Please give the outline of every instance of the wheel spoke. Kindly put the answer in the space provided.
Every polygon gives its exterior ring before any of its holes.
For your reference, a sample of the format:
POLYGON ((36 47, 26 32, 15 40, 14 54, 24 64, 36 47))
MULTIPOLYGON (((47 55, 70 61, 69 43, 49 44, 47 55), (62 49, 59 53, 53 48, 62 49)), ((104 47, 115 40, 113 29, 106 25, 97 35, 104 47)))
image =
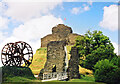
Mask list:
POLYGON ((12 59, 10 59, 5 62, 7 65, 8 63, 8 62, 12 59))
POLYGON ((24 55, 31 54, 33 53, 31 52, 27 52, 29 53, 25 53, 24 55))
POLYGON ((12 61, 16 66, 16 63, 14 57, 16 56, 12 56, 11 62, 12 61))
POLYGON ((22 52, 26 47, 26 43, 21 43, 22 47, 22 52))
POLYGON ((13 54, 6 53, 2 53, 2 55, 11 55, 13 54))
POLYGON ((6 58, 2 58, 0 59, 4 59, 6 58))
POLYGON ((26 65, 26 62, 28 66, 32 63, 28 61, 30 60, 26 60, 23 56, 23 59, 26 65))
POLYGON ((25 66, 29 66, 31 64, 32 60, 33 59, 29 60, 30 56, 32 59, 33 55, 33 52, 31 46, 25 42, 19 41, 18 42, 12 43, 8 43, 4 46, 2 50, 1 57, 3 65, 8 66, 21 66, 23 61, 23 65, 25 62, 25 66))
POLYGON ((15 58, 19 58, 21 56, 12 56, 15 58))

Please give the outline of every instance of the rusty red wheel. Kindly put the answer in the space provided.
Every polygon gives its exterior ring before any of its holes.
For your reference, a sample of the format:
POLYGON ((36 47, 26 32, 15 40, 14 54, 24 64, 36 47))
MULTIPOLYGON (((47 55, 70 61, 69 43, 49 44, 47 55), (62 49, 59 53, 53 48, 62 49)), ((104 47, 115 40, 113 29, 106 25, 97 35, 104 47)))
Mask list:
POLYGON ((10 43, 6 44, 3 48, 1 53, 1 57, 2 63, 4 66, 29 66, 32 62, 33 56, 33 52, 31 46, 25 42, 19 41, 20 42, 10 43))
POLYGON ((31 46, 25 42, 19 41, 20 42, 16 42, 15 45, 19 45, 20 47, 20 56, 21 54, 20 58, 22 59, 21 64, 26 65, 24 66, 28 66, 32 63, 33 57, 33 52, 31 46))
POLYGON ((1 59, 3 60, 1 60, 4 66, 11 66, 15 63, 12 62, 14 62, 12 56, 13 56, 14 48, 13 49, 14 43, 9 43, 5 45, 2 50, 1 55, 1 59))

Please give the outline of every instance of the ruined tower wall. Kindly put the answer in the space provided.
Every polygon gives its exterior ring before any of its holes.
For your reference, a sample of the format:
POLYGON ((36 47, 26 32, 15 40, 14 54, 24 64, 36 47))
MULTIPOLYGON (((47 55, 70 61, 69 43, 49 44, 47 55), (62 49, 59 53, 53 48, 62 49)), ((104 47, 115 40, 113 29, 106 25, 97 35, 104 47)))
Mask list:
POLYGON ((72 45, 73 45, 77 42, 75 41, 78 36, 82 36, 75 33, 73 33, 69 35, 68 38, 69 43, 67 44, 72 45))
POLYGON ((55 35, 51 34, 50 34, 42 38, 41 39, 41 47, 47 47, 47 44, 52 41, 56 41, 57 39, 55 35))
POLYGON ((67 36, 69 37, 64 38, 60 38, 63 36, 61 35, 55 34, 51 34, 46 36, 42 38, 41 39, 41 47, 47 47, 47 44, 52 41, 61 41, 66 40, 68 43, 68 45, 74 45, 76 41, 75 40, 79 35, 80 37, 80 35, 73 33, 72 33, 67 36))
POLYGON ((71 56, 69 61, 68 63, 68 59, 66 62, 67 55, 66 57, 66 47, 64 46, 69 45, 74 45, 76 41, 75 42, 76 37, 80 36, 82 36, 74 33, 72 33, 72 29, 69 27, 62 24, 60 24, 52 28, 52 34, 50 34, 42 38, 41 39, 41 47, 47 47, 47 60, 43 69, 40 71, 39 78, 41 79, 45 76, 42 74, 48 74, 54 72, 60 73, 61 72, 68 72, 69 76, 68 74, 69 79, 80 78, 79 71, 79 60, 80 62, 79 58, 78 51, 76 47, 72 47, 71 50, 71 56), (68 64, 68 66, 66 69, 66 64, 68 64))
POLYGON ((44 73, 51 73, 54 66, 53 65, 57 66, 56 67, 56 72, 64 72, 65 66, 65 53, 64 46, 67 44, 63 41, 50 41, 52 42, 48 43, 47 48, 47 59, 46 63, 44 67, 44 73))
POLYGON ((71 27, 66 26, 62 24, 61 24, 57 25, 57 26, 52 28, 52 34, 63 34, 64 36, 65 37, 66 37, 71 33, 73 32, 71 28, 71 27))
POLYGON ((75 39, 77 36, 81 36, 80 35, 73 33, 71 32, 73 32, 71 28, 71 27, 66 26, 62 24, 61 24, 57 25, 57 26, 52 28, 52 34, 50 34, 42 38, 41 39, 41 47, 47 47, 47 44, 52 41, 67 41, 69 45, 74 45, 75 43, 75 39))
POLYGON ((68 69, 69 77, 68 75, 69 79, 79 79, 80 78, 79 69, 79 61, 80 63, 78 51, 76 47, 72 47, 71 50, 70 55, 71 53, 71 55, 68 66, 69 66, 68 69))

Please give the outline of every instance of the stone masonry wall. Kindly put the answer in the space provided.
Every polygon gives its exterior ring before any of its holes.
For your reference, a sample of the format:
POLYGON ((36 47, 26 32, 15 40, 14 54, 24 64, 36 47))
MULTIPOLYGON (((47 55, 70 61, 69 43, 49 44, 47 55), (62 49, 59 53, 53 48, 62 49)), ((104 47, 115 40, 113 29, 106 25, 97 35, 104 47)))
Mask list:
POLYGON ((65 53, 64 46, 66 45, 65 41, 53 41, 49 43, 48 42, 47 49, 47 59, 46 63, 44 67, 44 73, 51 73, 53 68, 53 65, 56 65, 56 72, 64 72, 65 66, 65 53))
POLYGON ((43 38, 41 38, 41 47, 47 47, 47 44, 51 41, 56 41, 57 40, 55 35, 51 34, 48 35, 43 38))
MULTIPOLYGON (((63 46, 70 45, 74 45, 75 43, 75 41, 76 37, 80 36, 80 35, 73 33, 72 34, 72 29, 69 27, 62 24, 60 24, 52 28, 52 34, 50 34, 42 38, 41 39, 41 47, 47 47, 47 60, 44 67, 40 72, 39 77, 41 80, 43 77, 43 73, 45 74, 54 72, 54 71, 59 73, 60 72, 65 72, 65 68, 66 64, 65 63, 66 53, 64 48, 66 48, 63 46)), ((68 68, 67 70, 69 79, 75 79, 80 78, 79 69, 79 60, 80 62, 79 58, 78 51, 76 47, 72 47, 71 50, 70 55, 71 53, 71 56, 68 64, 68 68)))
POLYGON ((73 32, 71 28, 72 27, 69 27, 63 24, 60 24, 52 28, 52 34, 50 34, 42 38, 41 39, 41 47, 47 47, 47 44, 51 41, 68 41, 66 42, 70 45, 74 45, 75 41, 75 39, 77 36, 81 36, 80 35, 72 33, 73 32))
POLYGON ((68 45, 73 45, 77 42, 75 41, 78 36, 82 36, 74 33, 73 33, 69 35, 68 38, 68 45))
POLYGON ((71 53, 70 51, 71 55, 68 66, 68 71, 69 77, 68 75, 69 79, 79 79, 80 78, 79 69, 79 60, 80 62, 79 57, 78 51, 76 47, 72 47, 71 49, 71 53))

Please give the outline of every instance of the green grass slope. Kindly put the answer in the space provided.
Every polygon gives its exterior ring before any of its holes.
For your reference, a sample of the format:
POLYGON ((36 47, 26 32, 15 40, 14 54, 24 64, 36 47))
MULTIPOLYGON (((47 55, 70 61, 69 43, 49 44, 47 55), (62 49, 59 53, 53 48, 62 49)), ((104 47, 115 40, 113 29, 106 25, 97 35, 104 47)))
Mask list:
POLYGON ((38 75, 41 69, 44 68, 45 62, 46 62, 47 52, 47 48, 45 47, 43 48, 37 49, 35 55, 34 53, 32 64, 30 66, 31 71, 32 69, 33 74, 34 74, 38 75))
MULTIPOLYGON (((41 69, 44 68, 45 63, 47 59, 46 60, 47 54, 47 49, 48 48, 45 47, 37 49, 35 55, 34 53, 32 64, 30 66, 31 71, 32 69, 33 74, 39 75, 37 74, 39 74, 41 69)), ((80 66, 79 67, 80 74, 84 74, 85 76, 86 72, 92 75, 93 72, 90 70, 83 68, 80 66)), ((70 46, 66 46, 67 48, 68 61, 69 59, 70 61, 70 51, 72 46, 68 45, 70 46)))
MULTIPOLYGON (((32 64, 31 63, 30 68, 34 74, 39 74, 40 70, 43 68, 44 68, 45 63, 47 59, 46 60, 47 54, 47 49, 48 48, 45 47, 37 49, 36 53, 34 54, 32 64)), ((70 54, 69 53, 71 49, 71 46, 65 46, 67 47, 67 51, 68 59, 70 59, 70 54)))
POLYGON ((18 77, 20 76, 16 77, 8 77, 5 79, 7 80, 2 83, 11 82, 20 82, 18 83, 23 82, 42 82, 39 80, 35 79, 31 79, 23 77, 18 77))

